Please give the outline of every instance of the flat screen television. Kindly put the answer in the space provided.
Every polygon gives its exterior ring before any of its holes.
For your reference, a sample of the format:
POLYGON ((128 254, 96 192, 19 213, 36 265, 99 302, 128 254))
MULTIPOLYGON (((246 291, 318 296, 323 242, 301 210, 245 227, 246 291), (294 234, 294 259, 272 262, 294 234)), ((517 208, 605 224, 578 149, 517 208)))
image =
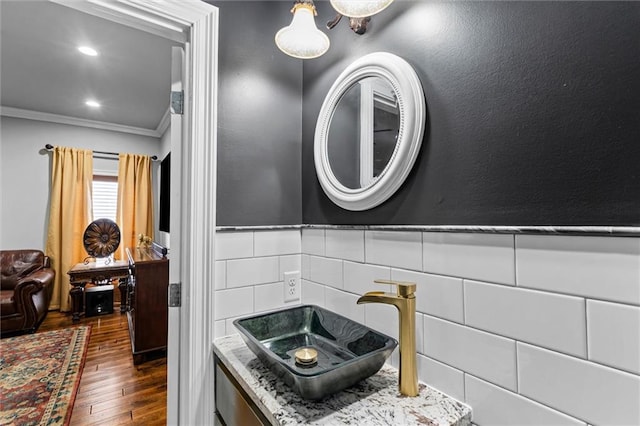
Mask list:
POLYGON ((160 168, 160 187, 159 210, 159 231, 170 232, 170 195, 171 153, 168 153, 161 163, 160 168))

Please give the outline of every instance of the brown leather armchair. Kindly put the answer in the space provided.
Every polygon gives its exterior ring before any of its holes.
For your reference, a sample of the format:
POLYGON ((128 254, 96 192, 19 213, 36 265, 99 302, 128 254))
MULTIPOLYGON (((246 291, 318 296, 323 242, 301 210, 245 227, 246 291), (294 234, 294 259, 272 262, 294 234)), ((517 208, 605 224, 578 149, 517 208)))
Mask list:
POLYGON ((16 334, 23 332, 34 333, 47 314, 52 295, 55 272, 50 266, 49 258, 40 250, 2 250, 0 254, 0 331, 1 335, 16 334))

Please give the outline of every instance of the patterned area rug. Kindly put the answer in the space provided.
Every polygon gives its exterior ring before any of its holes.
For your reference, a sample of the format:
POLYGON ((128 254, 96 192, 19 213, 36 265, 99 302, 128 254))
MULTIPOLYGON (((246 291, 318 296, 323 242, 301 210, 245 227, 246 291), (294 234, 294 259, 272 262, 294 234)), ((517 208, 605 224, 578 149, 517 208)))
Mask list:
POLYGON ((0 425, 68 425, 85 360, 91 327, 89 325, 14 337, 0 340, 0 425))

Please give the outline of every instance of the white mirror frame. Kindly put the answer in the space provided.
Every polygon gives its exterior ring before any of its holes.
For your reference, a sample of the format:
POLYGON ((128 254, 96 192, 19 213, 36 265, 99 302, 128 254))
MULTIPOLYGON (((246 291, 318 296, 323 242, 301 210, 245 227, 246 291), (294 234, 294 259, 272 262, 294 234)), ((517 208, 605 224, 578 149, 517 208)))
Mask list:
POLYGON ((317 176, 326 195, 337 205, 347 210, 358 211, 370 209, 381 204, 392 196, 405 180, 412 168, 420 150, 426 122, 426 103, 421 83, 414 69, 402 58, 387 52, 375 52, 357 59, 342 72, 331 87, 322 105, 317 121, 314 140, 314 158, 317 176), (400 117, 398 139, 394 152, 389 162, 381 174, 369 185, 362 188, 352 189, 341 184, 332 171, 328 154, 328 138, 331 121, 336 107, 346 91, 356 83, 366 77, 381 77, 391 85, 397 97, 400 117))

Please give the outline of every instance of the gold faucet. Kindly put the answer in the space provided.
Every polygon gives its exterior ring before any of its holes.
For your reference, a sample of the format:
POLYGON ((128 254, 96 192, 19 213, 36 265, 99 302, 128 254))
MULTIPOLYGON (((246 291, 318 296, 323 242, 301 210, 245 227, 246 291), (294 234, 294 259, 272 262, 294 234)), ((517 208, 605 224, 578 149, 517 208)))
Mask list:
POLYGON ((374 283, 395 285, 398 289, 396 294, 379 291, 375 291, 367 292, 357 300, 357 304, 368 303, 380 303, 393 305, 397 308, 399 313, 400 349, 399 387, 401 395, 412 396, 418 396, 415 327, 416 301, 415 296, 416 284, 414 283, 384 280, 375 280, 374 283))

